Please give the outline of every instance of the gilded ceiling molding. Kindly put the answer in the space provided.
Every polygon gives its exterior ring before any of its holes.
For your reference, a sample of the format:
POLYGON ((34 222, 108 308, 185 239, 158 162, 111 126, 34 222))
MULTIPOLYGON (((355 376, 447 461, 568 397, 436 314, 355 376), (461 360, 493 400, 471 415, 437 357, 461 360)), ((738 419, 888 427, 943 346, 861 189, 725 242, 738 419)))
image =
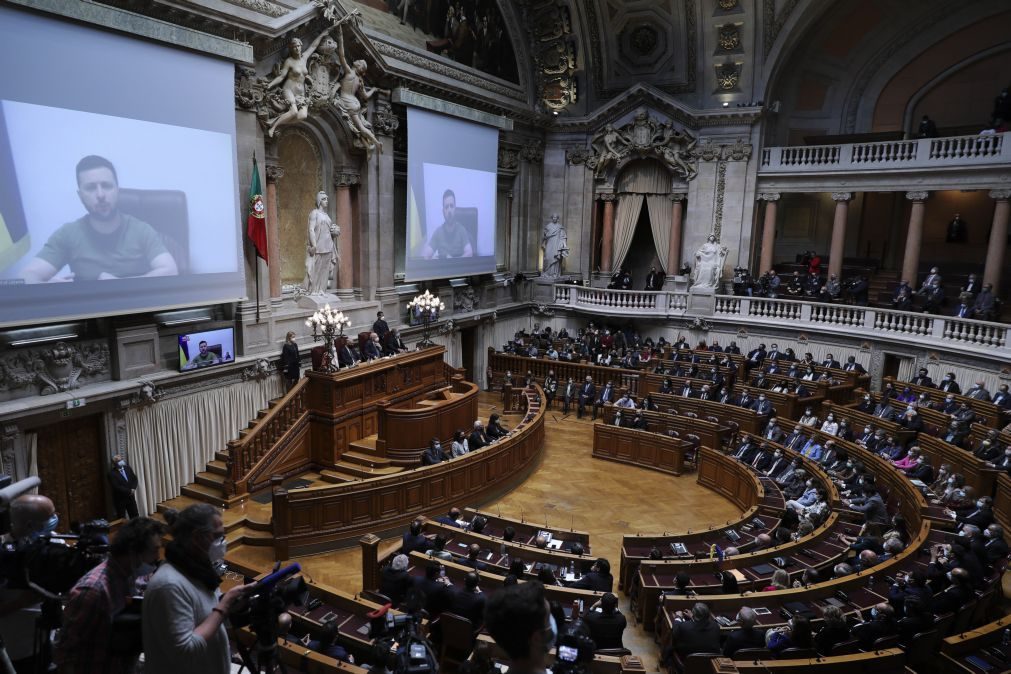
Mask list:
POLYGON ((557 113, 566 109, 577 100, 578 94, 575 75, 577 62, 570 10, 566 0, 542 0, 524 3, 527 30, 530 40, 538 101, 549 111, 557 113))

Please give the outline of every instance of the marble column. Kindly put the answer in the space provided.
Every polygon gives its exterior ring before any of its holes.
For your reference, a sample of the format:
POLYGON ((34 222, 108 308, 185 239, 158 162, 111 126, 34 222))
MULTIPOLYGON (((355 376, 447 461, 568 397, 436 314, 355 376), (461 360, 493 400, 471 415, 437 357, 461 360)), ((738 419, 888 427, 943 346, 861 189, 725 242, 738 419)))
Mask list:
POLYGON ((848 204, 853 195, 849 192, 832 193, 832 198, 835 202, 835 208, 829 255, 828 275, 836 274, 837 278, 841 278, 848 213, 848 204))
POLYGON ((673 276, 678 274, 680 267, 682 243, 683 213, 683 202, 687 195, 680 193, 673 193, 669 196, 672 202, 672 216, 670 234, 668 257, 668 268, 665 273, 669 276, 673 276))
POLYGON ((992 283, 994 295, 997 295, 1000 291, 1001 276, 1005 262, 1005 253, 1007 246, 1008 227, 1009 222, 1011 190, 994 190, 989 192, 989 196, 996 201, 983 277, 983 283, 992 283))
POLYGON ((760 193, 759 200, 766 202, 763 221, 762 241, 758 274, 764 274, 772 268, 774 260, 774 254, 777 212, 777 203, 780 198, 780 193, 760 193))
POLYGON ((903 261, 901 279, 908 280, 912 288, 918 287, 917 280, 925 210, 925 201, 930 193, 926 191, 913 191, 905 193, 906 199, 912 201, 908 230, 903 261))
MULTIPOLYGON (((273 163, 267 163, 265 167, 266 179, 266 214, 265 212, 268 254, 270 262, 268 266, 269 290, 269 297, 273 300, 280 300, 282 295, 280 239, 277 203, 277 183, 284 175, 284 170, 280 165, 273 163)), ((259 264, 258 258, 255 263, 259 264)))
POLYGON ((613 244, 614 222, 614 208, 616 199, 616 195, 612 194, 601 194, 600 197, 604 204, 602 234, 601 259, 601 272, 611 272, 612 268, 613 244))
POLYGON ((355 287, 354 265, 355 253, 355 240, 356 236, 352 214, 351 188, 360 184, 360 174, 348 172, 337 172, 334 179, 336 190, 336 222, 340 226, 339 249, 339 264, 338 277, 335 281, 339 290, 350 290, 355 287))

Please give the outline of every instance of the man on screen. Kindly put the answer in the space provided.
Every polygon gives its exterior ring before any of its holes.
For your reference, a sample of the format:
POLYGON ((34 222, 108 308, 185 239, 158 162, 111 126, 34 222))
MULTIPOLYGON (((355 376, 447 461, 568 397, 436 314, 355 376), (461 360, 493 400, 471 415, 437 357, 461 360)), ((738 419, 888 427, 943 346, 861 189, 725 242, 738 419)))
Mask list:
POLYGON ((110 161, 97 155, 89 155, 80 160, 76 167, 79 197, 88 214, 65 224, 53 233, 34 259, 25 267, 23 274, 26 283, 80 280, 87 281, 148 276, 172 276, 178 273, 176 261, 166 248, 159 235, 150 225, 118 209, 119 190, 116 170, 110 161), (71 272, 65 276, 55 276, 66 264, 71 272))
POLYGON ((206 341, 199 341, 199 353, 190 360, 182 369, 187 370, 208 366, 220 363, 221 361, 215 353, 208 350, 208 345, 206 341))
POLYGON ((458 220, 456 216, 456 202, 455 193, 448 188, 443 194, 443 205, 444 223, 436 229, 423 250, 423 255, 426 259, 437 258, 441 259, 473 256, 473 243, 467 230, 458 220))

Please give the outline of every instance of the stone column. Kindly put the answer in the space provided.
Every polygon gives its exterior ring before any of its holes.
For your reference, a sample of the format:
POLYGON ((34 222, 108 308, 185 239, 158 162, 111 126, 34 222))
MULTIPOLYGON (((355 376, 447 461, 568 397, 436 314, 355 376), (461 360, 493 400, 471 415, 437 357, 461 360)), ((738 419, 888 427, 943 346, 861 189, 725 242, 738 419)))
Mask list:
POLYGON ((774 254, 777 211, 777 203, 780 198, 780 193, 760 193, 759 200, 766 202, 763 221, 762 245, 761 249, 759 267, 756 271, 760 276, 771 269, 774 261, 774 254))
POLYGON ((356 234, 354 228, 352 213, 351 192, 352 186, 357 186, 361 180, 359 174, 345 171, 335 173, 336 201, 336 222, 340 226, 339 247, 339 264, 338 277, 335 281, 338 289, 348 291, 355 287, 354 266, 356 234))
POLYGON ((677 274, 680 268, 682 241, 683 215, 683 202, 687 195, 680 193, 673 193, 669 196, 672 202, 672 215, 669 246, 668 257, 668 268, 666 271, 667 276, 673 276, 677 274))
POLYGON ((925 208, 925 201, 930 193, 926 191, 906 192, 906 198, 912 201, 908 230, 902 268, 901 278, 909 281, 911 287, 916 288, 925 208))
POLYGON ((1009 219, 1011 190, 994 190, 989 192, 989 196, 996 201, 983 277, 983 283, 992 283, 994 296, 999 293, 1007 241, 1009 219))
MULTIPOLYGON (((276 163, 267 163, 265 167, 266 179, 266 210, 265 214, 269 263, 268 267, 269 289, 269 298, 279 301, 282 295, 281 280, 281 265, 280 238, 277 205, 277 183, 284 175, 284 169, 276 163)), ((256 264, 260 264, 257 258, 256 264)))
POLYGON ((600 195, 600 199, 604 204, 602 231, 601 262, 601 272, 612 272, 613 241, 614 225, 614 209, 616 198, 615 194, 607 193, 600 195))
POLYGON ((394 138, 399 127, 399 119, 393 111, 389 102, 385 98, 375 97, 372 119, 373 129, 382 147, 373 158, 377 170, 369 173, 370 179, 376 181, 374 201, 369 206, 370 227, 375 233, 369 240, 376 249, 370 252, 371 257, 363 258, 378 260, 375 278, 377 296, 381 292, 386 293, 393 289, 395 264, 393 247, 391 243, 394 239, 394 138))
POLYGON ((829 256, 829 262, 828 271, 829 275, 835 274, 840 279, 844 253, 844 249, 848 211, 848 204, 853 195, 849 192, 832 193, 832 198, 835 202, 835 208, 829 256))

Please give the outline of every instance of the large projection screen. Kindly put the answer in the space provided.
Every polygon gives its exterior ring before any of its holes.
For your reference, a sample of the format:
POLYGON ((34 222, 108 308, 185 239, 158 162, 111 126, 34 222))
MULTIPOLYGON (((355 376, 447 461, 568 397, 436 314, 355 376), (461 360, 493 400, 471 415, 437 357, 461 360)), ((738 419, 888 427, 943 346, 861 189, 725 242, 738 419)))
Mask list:
POLYGON ((245 298, 235 140, 234 65, 225 61, 126 36, 15 9, 0 7, 0 60, 9 65, 0 79, 0 326, 234 301, 245 298))
POLYGON ((495 272, 496 267, 495 242, 498 129, 409 106, 408 110, 408 177, 404 273, 407 281, 466 276, 495 272))

